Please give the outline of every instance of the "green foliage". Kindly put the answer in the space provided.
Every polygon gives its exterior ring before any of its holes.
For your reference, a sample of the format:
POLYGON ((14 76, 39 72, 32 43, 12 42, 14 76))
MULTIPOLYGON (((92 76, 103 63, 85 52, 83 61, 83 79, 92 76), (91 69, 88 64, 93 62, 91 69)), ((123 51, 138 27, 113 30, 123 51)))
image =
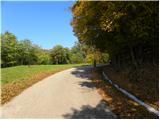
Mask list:
MULTIPOLYGON (((18 41, 15 36, 11 33, 7 32, 3 33, 1 38, 2 44, 1 46, 2 50, 1 53, 2 57, 1 62, 2 67, 7 67, 19 65, 23 65, 46 64, 44 65, 51 64, 66 64, 73 63, 71 64, 87 63, 85 62, 89 60, 85 58, 88 56, 90 56, 86 54, 92 54, 94 53, 89 53, 90 49, 87 45, 79 42, 76 42, 74 46, 71 49, 67 48, 62 47, 64 46, 58 45, 54 46, 51 50, 45 50, 38 46, 33 44, 30 40, 20 40, 18 41)), ((96 55, 100 57, 97 57, 98 63, 104 62, 102 58, 102 54, 100 52, 96 55)), ((93 59, 93 57, 90 58, 93 59)), ((91 62, 87 62, 90 63, 92 63, 91 62)))
POLYGON ((94 51, 94 53, 89 51, 86 57, 86 62, 89 63, 93 63, 94 58, 95 59, 97 63, 107 63, 109 59, 109 54, 105 53, 101 53, 100 51, 94 51))
POLYGON ((43 62, 43 63, 47 64, 51 63, 48 61, 50 60, 48 56, 49 54, 48 52, 48 55, 45 54, 43 49, 37 46, 32 44, 30 40, 22 40, 18 41, 15 36, 12 33, 6 32, 5 33, 1 35, 1 63, 2 67, 6 67, 18 65, 28 65, 35 64, 43 62), (42 53, 46 55, 44 56, 43 57, 43 61, 42 58, 39 60, 39 57, 41 57, 42 53), (45 57, 47 58, 44 58, 45 57))
POLYGON ((19 56, 18 57, 18 62, 22 65, 28 65, 33 64, 37 62, 37 58, 34 47, 31 42, 32 41, 26 40, 22 40, 24 41, 19 41, 18 48, 19 53, 18 51, 19 55, 18 53, 19 56))
POLYGON ((17 63, 16 59, 17 55, 17 42, 16 38, 12 33, 6 32, 5 34, 1 36, 1 58, 2 62, 5 66, 9 66, 14 65, 17 63))
POLYGON ((67 48, 63 48, 63 46, 59 45, 55 45, 57 46, 53 47, 50 54, 51 54, 52 62, 54 64, 65 64, 69 63, 69 50, 67 48))
POLYGON ((44 65, 51 64, 51 59, 49 55, 50 54, 42 54, 38 56, 38 64, 43 64, 44 65))
POLYGON ((85 50, 85 46, 77 42, 71 49, 66 48, 62 48, 64 47, 60 45, 56 45, 55 48, 54 46, 50 53, 51 55, 53 65, 54 64, 64 64, 73 63, 71 64, 85 63, 85 58, 86 56, 84 48, 85 50))
POLYGON ((71 63, 84 63, 85 61, 85 56, 86 58, 85 51, 84 50, 85 46, 77 42, 78 43, 74 43, 76 44, 72 47, 71 52, 71 63))
POLYGON ((87 54, 86 58, 86 62, 91 64, 93 62, 94 56, 93 54, 87 54))

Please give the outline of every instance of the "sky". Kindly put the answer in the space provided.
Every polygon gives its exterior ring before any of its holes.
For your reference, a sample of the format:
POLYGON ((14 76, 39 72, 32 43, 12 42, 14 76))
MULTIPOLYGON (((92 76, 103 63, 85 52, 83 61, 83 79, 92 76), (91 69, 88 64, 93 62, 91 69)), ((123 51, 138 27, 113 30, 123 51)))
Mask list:
POLYGON ((70 24, 72 17, 71 10, 70 12, 69 8, 73 3, 73 1, 22 1, 5 1, 1 2, 1 21, 2 19, 1 27, 1 31, 3 34, 6 30, 16 35, 17 39, 20 40, 28 39, 32 41, 33 43, 38 45, 42 47, 42 48, 49 49, 58 44, 71 48, 77 40, 77 38, 75 37, 70 24))

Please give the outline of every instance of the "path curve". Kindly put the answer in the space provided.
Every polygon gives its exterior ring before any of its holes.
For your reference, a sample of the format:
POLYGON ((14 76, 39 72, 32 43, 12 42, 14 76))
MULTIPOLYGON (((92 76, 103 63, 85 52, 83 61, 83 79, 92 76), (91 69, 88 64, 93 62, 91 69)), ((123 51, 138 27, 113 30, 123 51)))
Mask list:
POLYGON ((35 84, 29 88, 25 90, 19 95, 11 100, 10 102, 6 104, 1 107, 2 113, 2 118, 83 118, 114 118, 116 117, 109 109, 107 105, 102 99, 100 95, 98 93, 95 87, 91 82, 91 75, 90 73, 91 67, 87 66, 87 67, 72 68, 55 74, 35 84))

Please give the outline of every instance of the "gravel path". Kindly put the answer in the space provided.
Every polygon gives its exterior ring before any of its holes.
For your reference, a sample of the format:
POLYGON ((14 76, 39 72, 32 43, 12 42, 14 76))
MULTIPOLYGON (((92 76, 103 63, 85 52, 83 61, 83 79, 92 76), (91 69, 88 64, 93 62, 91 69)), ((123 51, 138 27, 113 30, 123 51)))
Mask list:
POLYGON ((83 118, 114 118, 116 117, 109 109, 106 104, 98 93, 95 87, 91 82, 91 75, 90 73, 91 67, 81 67, 79 68, 74 68, 63 71, 55 74, 35 84, 31 87, 27 89, 19 95, 6 104, 1 107, 2 114, 2 118, 83 118))

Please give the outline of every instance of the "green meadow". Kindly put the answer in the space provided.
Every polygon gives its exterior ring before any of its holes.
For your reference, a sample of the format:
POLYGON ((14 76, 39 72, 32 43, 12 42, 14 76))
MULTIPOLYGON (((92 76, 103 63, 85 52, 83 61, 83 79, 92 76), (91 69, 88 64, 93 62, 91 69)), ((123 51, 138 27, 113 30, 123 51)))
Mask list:
POLYGON ((65 65, 36 65, 26 66, 22 65, 24 66, 19 66, 4 68, 1 69, 1 81, 2 85, 8 83, 12 82, 16 82, 29 79, 33 76, 35 75, 44 72, 42 73, 53 72, 57 72, 70 68, 80 66, 83 64, 67 64, 65 65))

